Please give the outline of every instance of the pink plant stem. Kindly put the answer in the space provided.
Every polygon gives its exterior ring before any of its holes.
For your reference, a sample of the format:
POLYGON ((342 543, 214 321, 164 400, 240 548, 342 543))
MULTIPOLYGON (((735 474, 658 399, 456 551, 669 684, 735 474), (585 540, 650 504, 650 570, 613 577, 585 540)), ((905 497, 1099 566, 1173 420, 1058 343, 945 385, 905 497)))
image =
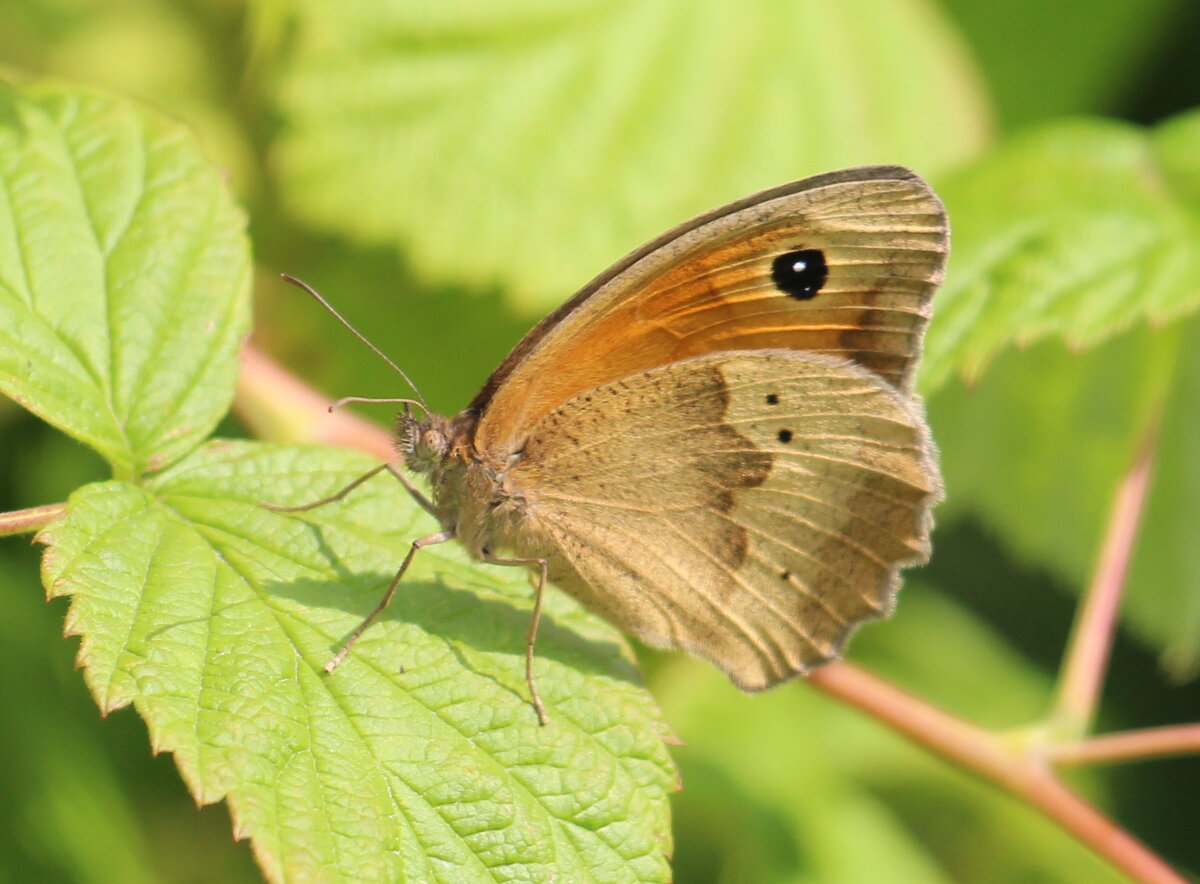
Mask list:
POLYGON ((1050 718, 1052 731, 1076 737, 1086 733, 1093 719, 1106 672, 1123 589, 1143 513, 1156 449, 1158 421, 1154 420, 1146 431, 1132 465, 1117 491, 1093 580, 1078 611, 1065 654, 1054 711, 1050 718))
POLYGON ((1094 737, 1077 742, 1054 744, 1043 747, 1042 754, 1051 763, 1058 766, 1125 762, 1161 757, 1200 753, 1200 724, 1187 724, 1143 729, 1094 737))
POLYGON ((809 682, 826 693, 873 716, 920 745, 995 784, 1032 805, 1118 869, 1142 884, 1187 884, 1185 880, 1151 850, 1056 779, 1053 772, 1038 755, 1010 749, 997 735, 954 717, 848 663, 839 662, 818 669, 809 676, 809 682))
POLYGON ((26 533, 34 533, 41 530, 54 521, 65 516, 67 507, 65 503, 56 503, 42 506, 8 512, 0 513, 0 536, 7 536, 26 533))
POLYGON ((381 460, 394 459, 395 453, 390 435, 376 425, 348 411, 329 411, 332 399, 319 394, 248 343, 241 348, 242 370, 239 377, 234 406, 239 417, 259 438, 278 441, 319 443, 360 450, 381 460))

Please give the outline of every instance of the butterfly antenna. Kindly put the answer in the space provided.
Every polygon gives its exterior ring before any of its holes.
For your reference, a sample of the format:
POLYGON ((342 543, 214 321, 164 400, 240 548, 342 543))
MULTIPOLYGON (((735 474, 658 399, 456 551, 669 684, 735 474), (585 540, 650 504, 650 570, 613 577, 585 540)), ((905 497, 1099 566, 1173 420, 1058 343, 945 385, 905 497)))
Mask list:
MULTIPOLYGON (((418 401, 412 404, 418 404, 428 415, 432 413, 419 389, 398 365, 360 332, 346 319, 320 294, 311 286, 301 280, 286 273, 281 273, 283 279, 306 292, 320 304, 354 335, 392 368, 407 384, 414 392, 418 401)), ((393 400, 405 402, 410 400, 393 400)))

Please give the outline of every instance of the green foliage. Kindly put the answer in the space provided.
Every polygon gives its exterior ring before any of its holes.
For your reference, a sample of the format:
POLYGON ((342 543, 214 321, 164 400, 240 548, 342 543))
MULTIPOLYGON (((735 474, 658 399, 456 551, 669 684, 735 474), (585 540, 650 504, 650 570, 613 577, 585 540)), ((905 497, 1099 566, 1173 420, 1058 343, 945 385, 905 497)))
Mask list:
POLYGON ((232 399, 236 348, 249 326, 247 293, 250 264, 242 219, 215 170, 204 161, 185 128, 106 97, 50 87, 20 92, 0 83, 0 318, 0 389, 54 425, 102 453, 120 476, 132 477, 168 465, 211 433, 232 399))
POLYGON ((402 247, 417 269, 430 275, 481 284, 502 283, 520 308, 546 310, 615 258, 690 214, 772 184, 839 166, 887 161, 938 169, 966 157, 983 143, 987 113, 960 43, 923 0, 856 0, 830 5, 724 0, 699 4, 674 0, 622 3, 605 0, 566 5, 526 0, 498 6, 485 0, 432 7, 373 1, 351 5, 299 3, 296 38, 276 90, 285 126, 276 148, 283 197, 292 212, 317 228, 402 247))
MULTIPOLYGON (((281 268, 315 283, 409 370, 443 411, 459 408, 530 322, 619 255, 694 211, 803 174, 863 162, 906 162, 932 178, 949 206, 954 239, 949 279, 936 300, 922 379, 949 486, 931 568, 904 590, 896 618, 861 631, 850 657, 915 693, 992 728, 1040 719, 1067 627, 1068 594, 1087 584, 1116 484, 1147 436, 1159 435, 1152 489, 1122 613, 1128 630, 1112 669, 1144 673, 1129 689, 1112 682, 1103 711, 1108 724, 1129 727, 1195 719, 1200 687, 1164 688, 1146 660, 1152 655, 1186 678, 1200 661, 1199 451, 1200 111, 1143 128, 1092 113, 1150 120, 1200 103, 1170 64, 1193 63, 1170 28, 1192 12, 1185 0, 994 4, 967 0, 864 0, 826 4, 712 2, 292 3, 213 0, 11 0, 0 8, 0 73, 60 75, 141 99, 187 121, 187 128, 136 102, 60 84, 0 88, 0 389, 57 431, 0 402, 0 511, 70 498, 70 516, 46 531, 45 581, 52 595, 67 595, 85 681, 102 710, 137 709, 99 722, 57 636, 64 604, 35 605, 29 550, 0 543, 0 751, 9 762, 0 780, 17 823, 0 836, 0 879, 50 881, 255 880, 248 851, 228 847, 224 810, 194 811, 170 764, 145 750, 167 750, 198 802, 222 800, 271 880, 664 880, 673 839, 677 881, 706 882, 1109 881, 1116 875, 1055 827, 857 714, 797 686, 744 698, 709 666, 650 654, 647 680, 684 746, 672 840, 666 798, 678 779, 662 743, 668 733, 618 635, 551 591, 536 664, 552 725, 535 726, 520 660, 532 591, 522 575, 473 565, 449 545, 422 551, 394 604, 332 676, 320 667, 378 597, 411 540, 435 528, 390 480, 375 479, 338 504, 291 516, 258 507, 325 495, 370 466, 360 456, 312 447, 208 440, 234 397, 235 348, 248 329, 251 264, 235 190, 250 217, 259 275, 256 341, 339 394, 397 395, 397 380, 274 276, 281 268), (993 104, 1003 137, 990 144, 993 104)), ((1174 862, 1195 870, 1194 769, 1175 761, 1156 790, 1101 773, 1072 783, 1174 862)))
MULTIPOLYGON (((985 2, 979 0, 945 0, 945 7, 962 28, 987 76, 1000 119, 1011 128, 1065 114, 1110 112, 1146 88, 1150 68, 1161 60, 1172 39, 1181 39, 1184 45, 1191 44, 1192 34, 1187 24, 1196 21, 1188 0, 1061 0, 1051 3, 1032 0, 985 2)), ((1168 91, 1171 83, 1154 83, 1154 91, 1168 91)))
MULTIPOLYGON (((69 703, 45 690, 41 680, 72 682, 78 680, 68 665, 56 671, 47 650, 61 627, 56 623, 43 630, 29 628, 40 619, 59 620, 61 615, 42 604, 28 555, 22 557, 11 541, 2 548, 4 557, 0 562, 0 635, 7 657, 22 660, 21 673, 6 671, 0 682, 0 701, 8 708, 21 708, 26 727, 0 730, 0 748, 8 762, 0 782, 7 798, 9 823, 0 839, 0 854, 11 858, 17 851, 18 833, 42 847, 46 856, 53 856, 58 870, 71 870, 75 880, 93 882, 116 879, 137 884, 155 881, 148 849, 135 825, 136 811, 121 791, 119 779, 89 725, 95 717, 95 705, 75 695, 69 703), (43 610, 51 617, 38 618, 43 610)), ((42 880, 54 879, 50 867, 39 869, 42 880)))
POLYGON ((249 837, 268 877, 379 880, 545 879, 554 871, 618 881, 666 881, 666 793, 675 779, 663 742, 665 733, 618 636, 561 598, 551 607, 540 652, 539 683, 554 724, 539 728, 526 692, 521 641, 531 602, 528 584, 518 576, 481 581, 460 555, 422 555, 394 612, 331 677, 321 671, 331 652, 377 598, 422 513, 395 484, 381 484, 307 520, 266 511, 259 502, 329 494, 366 470, 365 459, 329 449, 307 450, 242 442, 195 443, 217 421, 233 394, 234 343, 246 325, 246 256, 240 216, 182 128, 116 101, 53 85, 8 93, 6 207, 15 250, 5 266, 19 272, 4 293, 12 394, 105 455, 120 480, 85 485, 71 497, 68 516, 44 533, 43 577, 51 596, 71 595, 67 630, 83 637, 78 661, 103 712, 134 704, 147 724, 155 751, 171 751, 198 802, 228 799, 237 834, 249 837), (58 280, 64 242, 88 256, 82 276, 58 280))
MULTIPOLYGON (((1054 881, 1060 884, 1102 884, 1124 880, 1032 811, 1012 801, 998 801, 993 791, 935 760, 878 724, 813 692, 779 691, 746 698, 694 661, 676 656, 655 679, 668 717, 681 733, 709 735, 680 756, 686 790, 698 792, 684 809, 684 823, 704 832, 698 847, 680 853, 675 866, 680 881, 884 881, 997 884, 1015 881, 1054 881), (723 869, 719 878, 705 872, 715 862, 723 869)), ((855 659, 945 706, 993 727, 1034 718, 1040 711, 1049 684, 998 635, 958 607, 913 581, 892 623, 866 629, 856 638, 855 659), (989 673, 986 692, 963 670, 962 648, 971 648, 972 670, 989 673)))
POLYGON ((999 349, 1056 336, 1075 349, 1085 348, 1141 320, 1159 324, 1194 311, 1200 299, 1200 216, 1188 202, 1189 168, 1200 148, 1199 116, 1189 115, 1167 125, 1165 141, 1131 126, 1097 119, 1048 125, 1000 147, 978 163, 946 181, 940 189, 950 212, 955 241, 946 286, 939 299, 937 324, 932 331, 921 381, 933 389, 953 370, 974 381, 999 349))
POLYGON ((79 657, 89 686, 104 712, 133 703, 147 723, 155 750, 172 752, 197 801, 228 800, 238 833, 252 837, 259 860, 272 880, 330 874, 336 880, 442 880, 546 879, 551 871, 625 881, 666 881, 666 791, 674 779, 655 714, 616 635, 566 603, 552 607, 539 657, 539 685, 553 722, 540 728, 528 700, 520 646, 530 600, 527 580, 482 579, 461 555, 429 553, 419 557, 398 603, 332 676, 321 671, 331 651, 378 599, 405 539, 418 531, 419 511, 393 482, 355 495, 350 503, 302 520, 262 509, 258 501, 332 492, 366 470, 365 458, 328 450, 217 442, 203 447, 141 488, 118 482, 91 484, 72 496, 69 517, 46 532, 45 581, 52 595, 71 594, 68 629, 85 637, 79 657))
POLYGON ((938 427, 951 511, 975 510, 1026 560, 1052 568, 1076 587, 1083 587, 1095 563, 1096 549, 1109 514, 1113 488, 1130 466, 1139 445, 1162 419, 1158 440, 1159 457, 1123 608, 1128 623, 1150 647, 1159 649, 1173 674, 1181 678, 1194 669, 1200 648, 1200 566, 1194 531, 1200 485, 1191 464, 1200 441, 1194 405, 1199 394, 1195 354, 1196 320, 1158 332, 1142 328, 1122 335, 1080 356, 1048 342, 1001 358, 976 387, 953 384, 931 400, 931 417, 938 427))
POLYGON ((930 402, 953 511, 975 509, 1024 556, 1054 568, 1075 587, 1087 584, 1114 490, 1148 433, 1158 433, 1159 466, 1125 602, 1127 620, 1179 677, 1191 674, 1200 662, 1200 556, 1193 537, 1200 517, 1200 476, 1189 465, 1199 445, 1195 308, 1200 304, 1200 209, 1196 157, 1200 156, 1200 114, 1192 111, 1148 132, 1111 121, 1085 120, 1048 125, 1005 144, 943 186, 954 229, 954 255, 929 341, 922 381, 929 389, 942 387, 930 402), (989 367, 998 353, 1037 342, 1041 344, 989 367), (955 373, 969 383, 946 382, 955 373))

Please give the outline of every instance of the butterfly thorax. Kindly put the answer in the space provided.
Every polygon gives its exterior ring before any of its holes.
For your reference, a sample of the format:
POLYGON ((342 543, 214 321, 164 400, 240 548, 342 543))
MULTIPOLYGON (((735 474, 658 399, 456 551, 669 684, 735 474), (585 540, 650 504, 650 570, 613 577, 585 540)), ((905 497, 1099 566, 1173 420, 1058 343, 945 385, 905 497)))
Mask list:
POLYGON ((398 417, 396 447, 406 466, 412 472, 428 476, 432 487, 432 503, 439 521, 448 529, 476 556, 489 550, 495 538, 507 534, 512 520, 519 517, 520 502, 506 488, 503 473, 475 453, 471 440, 475 419, 471 413, 465 412, 453 418, 432 415, 422 420, 403 413, 398 417))

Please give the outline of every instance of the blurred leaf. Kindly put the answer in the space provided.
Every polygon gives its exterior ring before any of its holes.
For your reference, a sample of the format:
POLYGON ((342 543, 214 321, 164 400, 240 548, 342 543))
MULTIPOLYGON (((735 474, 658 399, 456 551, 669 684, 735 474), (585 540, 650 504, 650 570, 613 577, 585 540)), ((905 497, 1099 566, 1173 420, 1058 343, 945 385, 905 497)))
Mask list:
POLYGON ((942 0, 969 40, 994 95, 999 115, 1010 128, 1066 113, 1116 113, 1117 107, 1142 80, 1176 21, 1185 13, 1191 0, 1059 0, 1053 4, 1035 0, 1007 0, 1001 4, 974 0, 942 0))
POLYGON ((921 382, 933 390, 954 371, 974 380, 1001 349, 1055 335, 1076 348, 1092 345, 1142 319, 1160 323, 1194 311, 1200 303, 1200 216, 1188 202, 1186 167, 1178 158, 1200 151, 1200 126, 1172 128, 1159 153, 1143 129, 1110 121, 1090 120, 1056 123, 1010 142, 939 188, 952 217, 953 245, 946 287, 939 295, 921 382))
POLYGON ((1165 179, 1164 187, 1179 199, 1185 202, 1194 213, 1200 215, 1200 116, 1200 108, 1169 119, 1152 131, 1152 142, 1156 158, 1165 179))
POLYGON ((1200 660, 1200 557, 1193 537, 1200 478, 1190 466, 1190 453, 1200 449, 1194 403, 1200 394, 1196 350, 1180 339, 1196 336, 1193 314, 1200 302, 1200 114, 1192 112, 1149 132, 1106 120, 1057 123, 1015 140, 943 186, 954 229, 954 252, 945 291, 939 296, 922 382, 933 390, 957 372, 973 385, 948 384, 930 403, 931 417, 942 452, 949 499, 946 509, 974 508, 1024 557, 1050 566, 1073 586, 1086 586, 1116 488, 1147 431, 1165 413, 1158 469, 1123 611, 1136 633, 1162 652, 1176 675, 1189 674, 1200 660), (990 363, 1007 349, 1047 339, 1045 345, 990 363), (1063 343, 1088 352, 1074 358, 1062 349, 1063 343))
POLYGON ((1150 639, 1152 646, 1163 650, 1163 664, 1178 679, 1195 677, 1200 666, 1200 545, 1197 541, 1197 528, 1200 524, 1200 402, 1200 319, 1187 322, 1176 350, 1178 364, 1163 406, 1163 418, 1149 499, 1128 581, 1124 611, 1141 636, 1150 639))
POLYGON ((314 226, 404 248, 418 270, 438 278, 507 286, 521 309, 545 309, 641 241, 698 211, 757 189, 830 168, 868 162, 901 162, 932 171, 971 156, 984 143, 987 114, 972 69, 955 34, 926 0, 858 0, 837 4, 715 2, 700 4, 671 0, 561 4, 530 0, 498 6, 484 1, 407 6, 372 0, 358 4, 298 3, 294 50, 277 87, 285 128, 275 151, 288 210, 314 226))
POLYGON ((8 0, 0 5, 0 78, 50 77, 73 81, 146 101, 190 126, 207 154, 228 176, 239 194, 253 190, 259 169, 246 133, 239 128, 237 91, 244 89, 241 30, 245 4, 226 0, 195 0, 184 5, 170 0, 8 0))
MULTIPOLYGON (((727 839, 731 845, 707 866, 692 868, 684 854, 678 860, 680 881, 840 884, 851 881, 970 882, 977 884, 1035 881, 1087 884, 1124 880, 1073 839, 1031 809, 947 765, 872 720, 817 693, 799 680, 754 697, 741 696, 719 676, 696 662, 675 655, 659 671, 652 684, 679 736, 689 745, 677 753, 687 788, 677 798, 680 844, 705 843, 705 838, 727 839), (753 854, 737 851, 741 836, 728 822, 748 818, 760 821, 753 854), (714 820, 712 833, 687 829, 688 821, 714 820)), ((895 620, 863 629, 850 656, 954 712, 997 727, 1021 725, 1043 712, 1048 683, 985 626, 951 602, 918 586, 903 589, 895 620)))
POLYGON ((974 508, 1022 557, 1048 566, 1080 590, 1089 581, 1117 485, 1131 466, 1137 446, 1159 415, 1165 415, 1150 494, 1121 613, 1142 640, 1167 655, 1167 664, 1178 677, 1192 673, 1200 656, 1200 546, 1196 545, 1195 526, 1200 523, 1200 472, 1196 469, 1195 452, 1200 450, 1200 324, 1193 319, 1153 333, 1142 327, 1081 354, 1071 354, 1052 341, 999 359, 976 386, 948 385, 930 400, 930 418, 941 448, 948 498, 941 515, 974 508))
POLYGON ((185 128, 117 99, 52 84, 17 90, 0 84, 0 365, 0 390, 106 457, 117 474, 131 477, 172 463, 208 435, 229 406, 236 369, 235 350, 249 326, 248 296, 249 258, 242 217, 220 176, 208 165, 185 128))
POLYGON ((5 650, 0 664, 6 677, 0 679, 0 709, 20 709, 20 727, 0 727, 0 750, 6 760, 0 780, 5 799, 7 823, 0 834, 0 880, 54 880, 66 875, 79 882, 121 881, 136 884, 156 881, 144 833, 138 828, 136 812, 120 789, 117 773, 92 734, 78 727, 86 715, 95 720, 95 707, 80 708, 77 679, 62 659, 67 649, 51 639, 59 628, 49 624, 58 617, 40 601, 35 578, 27 568, 28 550, 13 551, 16 540, 5 540, 0 548, 6 555, 0 557, 0 638, 5 650))
POLYGON ((372 482, 343 503, 298 518, 265 510, 257 502, 328 494, 371 465, 363 458, 340 451, 216 442, 200 449, 141 489, 117 481, 87 486, 72 497, 69 517, 46 532, 45 582, 52 595, 73 595, 67 628, 85 637, 79 655, 89 687, 105 712, 132 702, 147 721, 155 749, 171 751, 199 802, 228 798, 239 835, 253 837, 257 856, 271 880, 310 880, 334 872, 340 880, 474 881, 500 878, 665 881, 670 844, 666 791, 676 782, 656 713, 618 636, 558 594, 548 606, 538 647, 537 677, 552 722, 538 726, 523 678, 523 639, 533 596, 526 575, 478 571, 460 550, 422 552, 392 607, 331 676, 321 672, 333 650, 379 598, 406 540, 420 535, 426 517, 394 482, 372 482))

